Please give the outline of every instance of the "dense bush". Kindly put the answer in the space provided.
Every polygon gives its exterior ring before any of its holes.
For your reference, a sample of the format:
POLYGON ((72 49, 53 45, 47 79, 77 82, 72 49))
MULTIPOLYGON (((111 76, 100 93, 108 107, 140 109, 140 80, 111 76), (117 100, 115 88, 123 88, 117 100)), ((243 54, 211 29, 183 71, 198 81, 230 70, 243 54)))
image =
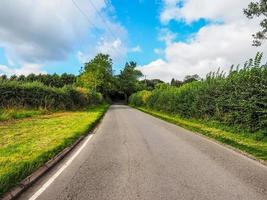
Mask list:
POLYGON ((129 102, 134 105, 137 106, 142 106, 146 105, 150 97, 151 97, 152 93, 151 91, 144 90, 139 92, 133 94, 133 95, 130 96, 129 102))
POLYGON ((179 115, 186 118, 208 119, 217 120, 223 123, 251 131, 262 131, 267 134, 267 65, 260 65, 262 54, 257 54, 255 60, 248 61, 242 69, 231 70, 227 76, 220 72, 208 74, 207 78, 205 80, 192 82, 179 87, 174 87, 170 86, 166 87, 160 87, 154 90, 145 101, 141 100, 148 94, 144 91, 133 94, 130 98, 130 104, 137 106, 142 106, 157 110, 179 115))
POLYGON ((91 93, 87 90, 82 88, 75 88, 70 86, 66 86, 62 88, 58 88, 50 87, 46 86, 41 83, 37 82, 27 83, 23 83, 16 81, 0 81, 0 108, 8 108, 21 107, 34 108, 57 109, 70 109, 81 108, 87 106, 91 104, 96 104, 102 102, 102 96, 97 93, 91 93))

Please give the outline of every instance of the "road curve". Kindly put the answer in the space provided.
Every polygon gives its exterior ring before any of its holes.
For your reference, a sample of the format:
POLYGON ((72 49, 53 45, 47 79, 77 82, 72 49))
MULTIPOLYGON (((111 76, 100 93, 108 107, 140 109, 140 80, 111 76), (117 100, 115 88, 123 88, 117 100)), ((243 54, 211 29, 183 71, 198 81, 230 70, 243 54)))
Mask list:
POLYGON ((158 200, 190 200, 194 199, 201 200, 267 200, 267 168, 259 163, 196 134, 126 106, 120 105, 111 106, 95 134, 89 142, 80 144, 77 149, 84 145, 81 151, 75 150, 52 170, 21 195, 19 199, 64 200, 68 199, 91 200, 131 200, 135 199, 158 200), (67 166, 68 161, 75 153, 79 155, 67 166), (62 166, 66 166, 62 172, 58 173, 62 166))

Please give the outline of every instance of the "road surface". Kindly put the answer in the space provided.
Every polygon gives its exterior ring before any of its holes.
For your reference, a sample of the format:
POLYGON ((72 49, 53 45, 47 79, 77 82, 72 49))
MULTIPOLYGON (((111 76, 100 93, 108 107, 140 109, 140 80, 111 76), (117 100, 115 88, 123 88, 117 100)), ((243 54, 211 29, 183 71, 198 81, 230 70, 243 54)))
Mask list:
POLYGON ((52 170, 21 195, 19 199, 64 200, 68 199, 91 200, 131 200, 135 199, 158 200, 190 200, 194 199, 201 200, 267 200, 267 168, 259 163, 203 137, 129 107, 121 105, 115 105, 110 108, 95 134, 89 137, 52 170))

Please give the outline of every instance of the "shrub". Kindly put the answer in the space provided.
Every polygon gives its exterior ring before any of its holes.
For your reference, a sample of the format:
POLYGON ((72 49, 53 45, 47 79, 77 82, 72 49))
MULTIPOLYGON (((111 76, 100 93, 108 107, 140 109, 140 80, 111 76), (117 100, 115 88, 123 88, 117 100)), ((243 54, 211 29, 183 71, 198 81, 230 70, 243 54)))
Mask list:
POLYGON ((178 88, 170 86, 163 87, 159 87, 152 91, 147 101, 143 103, 142 98, 144 91, 133 94, 130 98, 130 104, 137 106, 142 106, 157 110, 179 115, 186 118, 206 119, 217 120, 227 125, 233 126, 251 131, 252 132, 261 131, 267 135, 267 65, 260 65, 262 54, 257 54, 255 60, 249 60, 242 69, 231 70, 227 76, 220 72, 208 74, 206 80, 192 82, 184 85, 178 88))
POLYGON ((87 106, 91 104, 99 104, 102 100, 101 95, 97 93, 91 93, 82 88, 77 88, 70 86, 66 86, 62 88, 57 88, 46 86, 39 82, 23 83, 15 81, 2 81, 0 84, 0 108, 9 108, 20 107, 33 108, 56 109, 72 109, 81 108, 87 106))
POLYGON ((142 106, 146 105, 148 101, 151 96, 152 92, 150 91, 144 90, 137 93, 134 93, 134 94, 130 96, 129 102, 134 105, 137 106, 142 106))

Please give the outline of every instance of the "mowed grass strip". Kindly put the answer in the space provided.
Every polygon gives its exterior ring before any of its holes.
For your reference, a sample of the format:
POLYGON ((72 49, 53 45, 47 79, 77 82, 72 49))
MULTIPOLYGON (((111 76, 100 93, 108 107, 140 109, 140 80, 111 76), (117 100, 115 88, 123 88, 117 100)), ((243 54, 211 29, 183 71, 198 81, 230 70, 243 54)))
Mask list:
POLYGON ((44 114, 47 114, 52 113, 47 110, 40 110, 42 109, 37 110, 21 109, 0 109, 0 121, 12 120, 13 119, 19 119, 31 117, 44 114))
POLYGON ((39 167, 66 147, 74 142, 80 136, 88 132, 103 115, 107 109, 109 105, 102 105, 86 110, 88 111, 66 112, 59 112, 48 115, 34 116, 36 117, 17 120, 12 120, 0 122, 0 196, 9 189, 17 184, 39 167))
POLYGON ((266 139, 259 141, 250 134, 239 133, 227 131, 220 129, 221 128, 211 126, 205 122, 201 122, 200 120, 192 120, 181 118, 178 116, 164 113, 141 107, 135 107, 144 112, 167 121, 185 128, 192 131, 195 131, 202 134, 221 142, 236 148, 242 151, 252 155, 257 158, 263 160, 267 161, 267 143, 266 139))

